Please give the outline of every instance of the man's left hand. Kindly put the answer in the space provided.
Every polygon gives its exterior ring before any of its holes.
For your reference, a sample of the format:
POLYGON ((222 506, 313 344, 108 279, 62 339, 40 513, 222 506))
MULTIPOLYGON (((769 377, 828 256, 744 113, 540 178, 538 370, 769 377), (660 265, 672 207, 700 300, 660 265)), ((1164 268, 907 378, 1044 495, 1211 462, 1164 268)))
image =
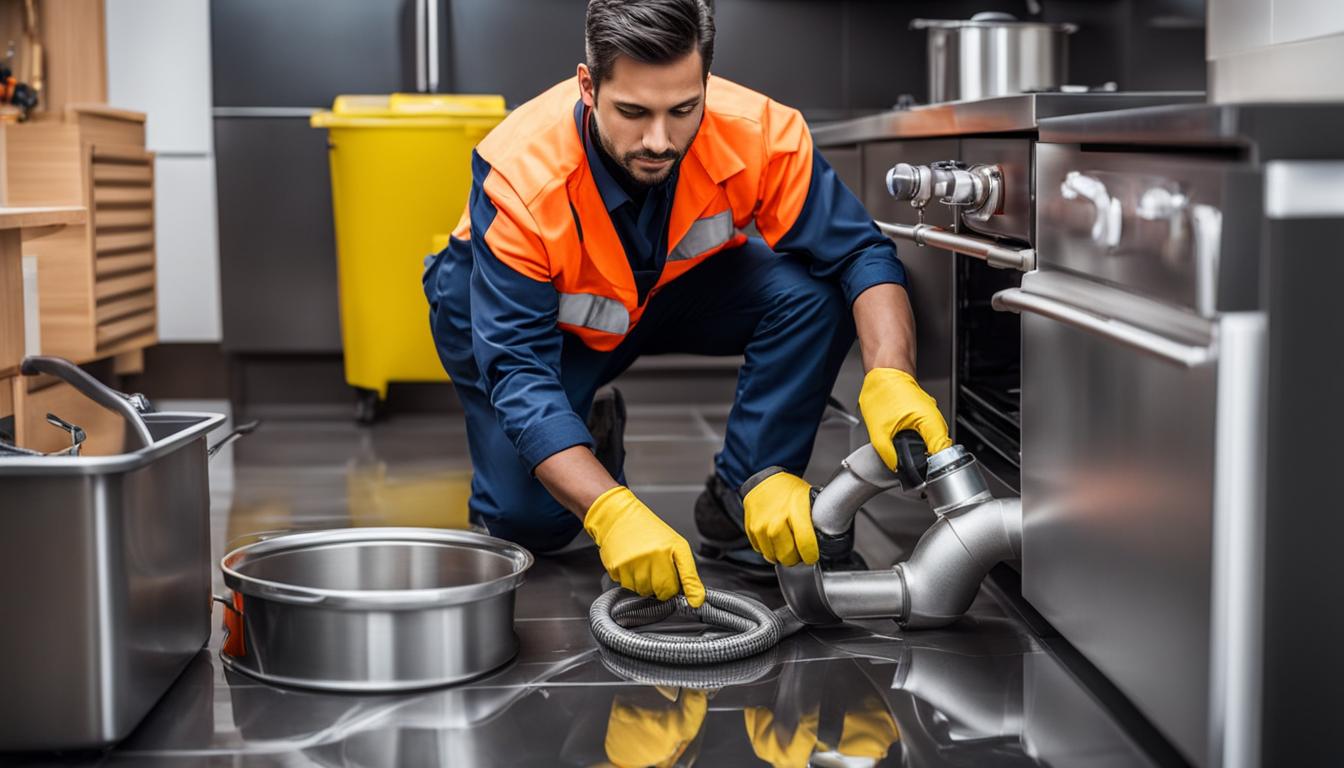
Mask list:
POLYGON ((889 469, 895 471, 897 467, 897 455, 893 439, 900 431, 913 430, 919 433, 930 455, 951 446, 947 425, 934 399, 924 391, 910 374, 895 368, 873 368, 865 376, 859 399, 859 406, 869 434, 870 442, 889 469))

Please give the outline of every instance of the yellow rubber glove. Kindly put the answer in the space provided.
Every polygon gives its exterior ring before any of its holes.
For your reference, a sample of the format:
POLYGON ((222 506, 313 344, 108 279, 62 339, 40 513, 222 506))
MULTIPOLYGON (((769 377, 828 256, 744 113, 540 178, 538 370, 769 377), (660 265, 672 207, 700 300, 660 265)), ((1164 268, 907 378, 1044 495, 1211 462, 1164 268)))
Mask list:
POLYGON ((787 472, 778 472, 756 485, 744 498, 744 525, 750 545, 770 563, 792 566, 802 562, 809 564, 817 562, 819 555, 818 545, 811 519, 811 487, 805 480, 787 472))
POLYGON ((878 454, 889 468, 896 471, 897 457, 893 439, 896 434, 905 430, 914 430, 920 434, 930 455, 951 446, 946 423, 933 397, 927 394, 909 374, 894 368, 874 368, 866 374, 859 398, 859 407, 868 430, 870 441, 878 454))
POLYGON ((593 502, 584 519, 584 528, 598 545, 602 562, 611 578, 627 589, 644 596, 653 596, 666 601, 682 591, 691 607, 699 607, 706 597, 688 542, 658 517, 625 486, 617 486, 604 493, 593 502))
POLYGON ((682 755, 701 729, 707 712, 707 694, 702 690, 683 689, 669 706, 651 707, 644 703, 637 703, 619 695, 613 699, 604 745, 608 760, 613 764, 622 768, 672 765, 682 755))
POLYGON ((894 718, 883 703, 875 698, 870 697, 865 700, 863 709, 845 714, 843 721, 841 738, 837 751, 848 757, 863 757, 880 760, 886 756, 892 745, 900 739, 900 730, 894 718))
POLYGON ((774 722, 772 710, 764 707, 752 707, 744 710, 745 727, 755 755, 775 768, 805 768, 817 743, 818 711, 814 710, 802 717, 792 733, 781 732, 774 722))

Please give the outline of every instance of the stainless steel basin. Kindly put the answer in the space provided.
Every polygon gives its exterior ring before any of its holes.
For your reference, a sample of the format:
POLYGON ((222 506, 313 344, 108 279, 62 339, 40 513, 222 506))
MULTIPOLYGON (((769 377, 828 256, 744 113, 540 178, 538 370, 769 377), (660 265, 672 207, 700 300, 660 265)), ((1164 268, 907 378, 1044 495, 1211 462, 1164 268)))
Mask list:
POLYGON ((447 685, 476 677, 507 663, 518 651, 513 628, 514 596, 533 557, 518 545, 467 531, 412 528, 359 528, 291 534, 250 544, 227 554, 221 565, 227 587, 243 598, 233 626, 242 630, 242 643, 228 642, 222 658, 226 666, 272 683, 325 690, 394 691, 447 685))
POLYGON ((4 631, 0 631, 0 679, 4 680, 0 706, 0 751, 98 748, 116 742, 132 730, 206 642, 210 633, 209 502, 206 435, 225 420, 222 415, 162 412, 142 416, 151 444, 123 454, 100 457, 8 457, 0 460, 0 602, 5 608, 4 631))

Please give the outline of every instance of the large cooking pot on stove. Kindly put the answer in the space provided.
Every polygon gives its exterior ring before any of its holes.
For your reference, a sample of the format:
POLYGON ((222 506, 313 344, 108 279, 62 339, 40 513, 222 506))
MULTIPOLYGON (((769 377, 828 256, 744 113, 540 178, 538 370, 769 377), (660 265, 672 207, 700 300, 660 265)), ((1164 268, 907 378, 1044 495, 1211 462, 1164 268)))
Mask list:
POLYGON ((932 103, 987 98, 1033 91, 1050 90, 1065 84, 1067 76, 1068 36, 1077 30, 1076 25, 1021 21, 1006 13, 989 12, 976 14, 969 20, 916 19, 911 22, 911 29, 928 30, 929 99, 932 103))

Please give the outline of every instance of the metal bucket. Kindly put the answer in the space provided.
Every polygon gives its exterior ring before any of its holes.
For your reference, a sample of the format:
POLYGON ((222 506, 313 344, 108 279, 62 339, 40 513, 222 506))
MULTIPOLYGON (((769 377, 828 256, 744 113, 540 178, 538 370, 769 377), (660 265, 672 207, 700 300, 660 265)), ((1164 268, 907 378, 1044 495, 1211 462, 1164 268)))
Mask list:
POLYGON ((225 584, 234 594, 234 600, 221 600, 232 614, 231 633, 220 656, 227 667, 271 683, 314 689, 352 691, 402 691, 458 683, 484 674, 512 660, 518 648, 513 628, 514 596, 534 558, 524 548, 506 541, 466 531, 414 528, 361 528, 290 534, 250 544, 228 553, 221 563, 225 584))

